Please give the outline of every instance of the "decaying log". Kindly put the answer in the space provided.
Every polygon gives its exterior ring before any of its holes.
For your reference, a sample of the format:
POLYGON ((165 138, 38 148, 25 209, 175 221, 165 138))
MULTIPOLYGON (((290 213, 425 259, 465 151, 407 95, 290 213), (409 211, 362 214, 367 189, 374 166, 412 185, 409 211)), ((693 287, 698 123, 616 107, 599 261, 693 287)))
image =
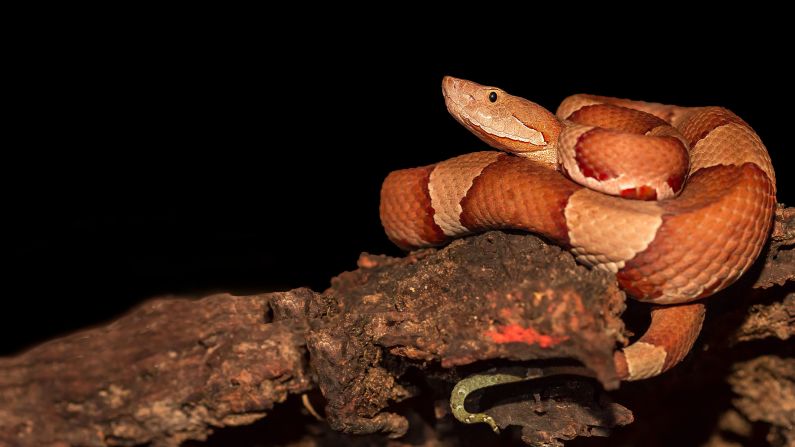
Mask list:
POLYGON ((732 374, 728 377, 728 381, 737 397, 733 401, 734 406, 750 421, 761 421, 769 424, 773 427, 767 437, 772 445, 790 446, 795 445, 795 358, 785 358, 764 355, 735 365, 732 374))
POLYGON ((795 243, 795 208, 787 208, 780 204, 776 208, 775 222, 771 237, 770 245, 765 260, 764 267, 759 274, 753 286, 755 288, 767 288, 775 285, 782 286, 788 281, 795 281, 795 251, 792 247, 795 243))
MULTIPOLYGON (((307 343, 320 388, 328 400, 327 413, 331 427, 351 433, 385 432, 392 436, 401 436, 407 428, 405 418, 384 410, 390 401, 399 401, 412 395, 410 389, 396 380, 406 368, 427 368, 431 365, 452 383, 475 368, 455 368, 488 360, 503 359, 518 361, 553 358, 575 359, 591 369, 606 386, 615 388, 617 381, 611 354, 617 341, 623 341, 623 324, 618 317, 624 306, 624 297, 609 274, 589 270, 577 265, 569 254, 534 237, 493 232, 457 241, 442 249, 416 252, 407 258, 397 259, 364 255, 360 260, 360 270, 339 276, 326 296, 327 306, 310 315, 311 327, 307 343), (352 314, 337 309, 357 309, 352 314), (349 366, 341 372, 339 365, 349 366)), ((450 395, 448 389, 439 390, 441 396, 450 395)))
POLYGON ((313 386, 306 373, 305 346, 300 328, 277 322, 268 323, 269 308, 266 296, 235 297, 228 295, 215 295, 196 301, 181 299, 160 299, 148 302, 124 317, 104 327, 85 331, 43 344, 15 358, 0 359, 0 444, 11 446, 81 446, 134 445, 151 442, 157 445, 177 445, 185 439, 204 439, 212 427, 247 424, 262 417, 289 394, 307 391, 313 386))
MULTIPOLYGON (((581 364, 593 371, 598 380, 564 376, 483 390, 473 399, 503 427, 520 426, 512 435, 534 445, 553 445, 576 436, 606 435, 616 426, 638 421, 615 435, 625 443, 639 443, 657 426, 676 423, 665 400, 719 383, 729 385, 738 398, 716 402, 715 434, 731 426, 751 437, 763 422, 772 444, 792 439, 791 420, 776 411, 791 404, 791 347, 780 343, 792 336, 795 299, 792 254, 793 214, 789 208, 779 208, 775 238, 755 275, 727 291, 710 308, 702 340, 687 363, 661 378, 622 386, 618 392, 605 392, 618 385, 612 363, 612 351, 629 340, 621 318, 626 303, 612 276, 578 266, 569 254, 532 236, 492 232, 456 241, 442 249, 417 251, 402 259, 362 254, 357 271, 342 273, 323 294, 304 289, 248 296, 216 295, 196 300, 165 298, 150 301, 112 323, 45 343, 13 358, 0 359, 0 445, 31 446, 177 445, 188 439, 201 440, 222 427, 247 424, 277 411, 288 396, 320 391, 324 400, 315 404, 329 428, 348 434, 371 434, 365 438, 336 438, 342 445, 357 439, 385 445, 408 431, 414 445, 446 445, 458 436, 493 436, 486 427, 467 427, 451 419, 447 400, 454 384, 464 377, 496 367, 581 364), (760 387, 781 392, 776 405, 754 406, 754 394, 760 387), (418 416, 421 405, 431 405, 437 423, 418 416)), ((634 304, 635 314, 642 315, 646 307, 634 304)))

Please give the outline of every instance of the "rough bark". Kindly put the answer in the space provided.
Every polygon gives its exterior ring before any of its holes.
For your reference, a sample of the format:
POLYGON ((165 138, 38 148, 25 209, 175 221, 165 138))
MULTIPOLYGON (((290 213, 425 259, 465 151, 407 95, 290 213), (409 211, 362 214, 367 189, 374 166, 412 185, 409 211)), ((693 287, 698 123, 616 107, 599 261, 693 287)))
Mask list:
MULTIPOLYGON (((325 295, 325 306, 310 313, 310 327, 307 342, 320 389, 329 401, 326 410, 329 422, 335 429, 358 434, 384 432, 391 436, 401 436, 407 429, 406 418, 385 410, 390 401, 399 401, 417 394, 408 384, 400 384, 399 377, 411 367, 446 376, 450 384, 477 368, 464 366, 489 360, 502 359, 517 361, 556 358, 575 359, 593 370, 604 384, 613 387, 618 384, 611 356, 617 341, 623 341, 620 315, 624 298, 609 275, 588 270, 574 263, 570 255, 535 238, 494 232, 455 242, 441 250, 418 251, 407 258, 395 259, 365 255, 360 260, 361 270, 339 276, 325 295)), ((449 388, 442 388, 440 395, 449 394, 449 388)))
POLYGON ((773 426, 767 437, 772 445, 789 446, 795 445, 795 358, 783 358, 776 356, 761 356, 751 360, 734 365, 732 374, 728 377, 728 381, 737 397, 733 401, 734 406, 750 421, 761 421, 773 426))
POLYGON ((213 427, 247 424, 259 419, 290 394, 308 390, 313 386, 306 373, 306 353, 300 328, 279 322, 269 322, 268 296, 234 297, 230 295, 214 295, 197 301, 167 298, 150 301, 111 324, 48 342, 14 358, 0 359, 0 445, 59 446, 72 445, 89 446, 153 444, 158 445, 177 445, 185 439, 204 439, 213 427))
MULTIPOLYGON (((659 379, 623 385, 617 392, 604 392, 618 385, 612 365, 612 350, 628 341, 623 323, 624 297, 611 276, 576 265, 570 255, 532 236, 493 232, 457 241, 441 249, 415 252, 402 259, 362 254, 358 270, 341 274, 323 294, 305 289, 249 296, 216 295, 196 300, 165 298, 150 301, 110 324, 51 341, 12 358, 0 359, 0 445, 178 445, 186 440, 203 440, 222 427, 246 425, 302 406, 294 402, 307 392, 325 422, 297 418, 301 434, 278 442, 284 445, 344 445, 353 443, 389 445, 458 445, 462 439, 495 440, 487 427, 464 426, 450 417, 446 399, 455 382, 470 374, 508 365, 581 364, 592 370, 599 381, 575 377, 558 377, 481 391, 477 399, 502 426, 515 425, 523 427, 505 435, 535 445, 551 445, 576 436, 607 435, 614 426, 637 422, 615 433, 609 442, 666 446, 665 430, 680 425, 684 414, 707 407, 715 416, 699 426, 703 445, 732 445, 733 440, 762 439, 771 445, 786 445, 794 439, 791 414, 793 378, 791 338, 795 313, 792 209, 779 208, 773 241, 764 259, 748 277, 710 302, 704 336, 687 362, 659 379), (725 397, 677 408, 687 396, 714 392, 725 397), (776 395, 776 400, 760 399, 759 390, 776 395)), ((634 304, 624 317, 635 329, 648 307, 634 304)), ((217 443, 235 429, 226 428, 209 441, 217 443)), ((606 445, 591 439, 587 445, 606 445)))

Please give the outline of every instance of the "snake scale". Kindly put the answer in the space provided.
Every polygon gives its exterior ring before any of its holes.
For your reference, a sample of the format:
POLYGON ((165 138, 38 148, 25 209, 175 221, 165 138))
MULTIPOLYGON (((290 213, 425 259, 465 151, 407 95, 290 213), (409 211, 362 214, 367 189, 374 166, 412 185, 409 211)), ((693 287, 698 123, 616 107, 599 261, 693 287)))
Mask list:
POLYGON ((454 118, 487 144, 501 151, 483 151, 466 154, 428 166, 394 171, 384 181, 381 192, 380 217, 389 239, 405 249, 441 245, 453 238, 491 229, 527 230, 567 248, 583 264, 615 273, 621 287, 635 299, 655 304, 649 329, 635 342, 614 354, 615 368, 622 380, 636 380, 655 376, 675 365, 688 353, 700 331, 705 309, 699 300, 720 291, 738 279, 757 258, 769 234, 775 205, 775 175, 767 150, 754 130, 733 112, 721 107, 684 107, 590 95, 573 95, 562 102, 555 115, 537 104, 494 87, 446 76, 442 84, 447 108, 454 118))

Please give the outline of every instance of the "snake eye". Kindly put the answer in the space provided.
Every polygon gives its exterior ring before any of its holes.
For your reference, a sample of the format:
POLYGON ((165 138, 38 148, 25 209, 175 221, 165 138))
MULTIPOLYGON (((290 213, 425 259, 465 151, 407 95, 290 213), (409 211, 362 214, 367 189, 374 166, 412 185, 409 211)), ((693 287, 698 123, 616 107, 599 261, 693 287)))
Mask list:
POLYGON ((489 94, 489 96, 488 97, 491 103, 496 102, 497 98, 497 93, 493 91, 489 94))

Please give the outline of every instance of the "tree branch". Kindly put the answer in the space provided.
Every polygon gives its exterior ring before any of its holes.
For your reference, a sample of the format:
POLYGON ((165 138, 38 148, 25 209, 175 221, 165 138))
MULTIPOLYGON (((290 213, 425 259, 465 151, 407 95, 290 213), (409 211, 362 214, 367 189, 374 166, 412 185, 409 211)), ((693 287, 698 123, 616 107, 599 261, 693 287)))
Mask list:
MULTIPOLYGON (((590 369, 605 389, 619 385, 611 362, 614 349, 628 341, 620 315, 624 310, 624 296, 610 275, 578 266, 569 254, 532 236, 492 232, 453 242, 443 249, 414 252, 402 259, 362 254, 357 271, 342 273, 323 294, 304 289, 248 296, 215 295, 196 300, 165 298, 149 301, 112 323, 45 343, 13 358, 0 359, 0 445, 177 445, 188 439, 202 440, 219 427, 247 424, 261 418, 289 396, 319 388, 326 400, 325 416, 331 428, 351 434, 382 433, 397 438, 409 428, 411 402, 432 401, 438 418, 450 419, 446 402, 454 384, 468 375, 502 365, 581 364, 590 369)), ((492 415, 501 426, 521 425, 526 443, 552 442, 580 435, 607 435, 612 426, 629 423, 633 414, 613 401, 597 383, 583 378, 565 377, 538 384, 525 384, 507 393, 484 391, 477 400, 496 410, 492 415)), ((792 286, 792 210, 779 208, 775 239, 755 277, 729 290, 734 294, 757 299, 750 287, 768 288, 761 293, 776 297, 755 305, 743 301, 707 321, 705 339, 725 347, 773 337, 788 338, 793 333, 792 286)), ((751 418, 749 404, 741 404, 737 414, 751 418)), ((660 380, 677 383, 676 372, 660 380)), ((747 389, 735 378, 731 385, 737 390, 747 389)), ((754 420, 779 420, 754 414, 754 420)), ((710 356, 703 350, 695 356, 710 356)))

